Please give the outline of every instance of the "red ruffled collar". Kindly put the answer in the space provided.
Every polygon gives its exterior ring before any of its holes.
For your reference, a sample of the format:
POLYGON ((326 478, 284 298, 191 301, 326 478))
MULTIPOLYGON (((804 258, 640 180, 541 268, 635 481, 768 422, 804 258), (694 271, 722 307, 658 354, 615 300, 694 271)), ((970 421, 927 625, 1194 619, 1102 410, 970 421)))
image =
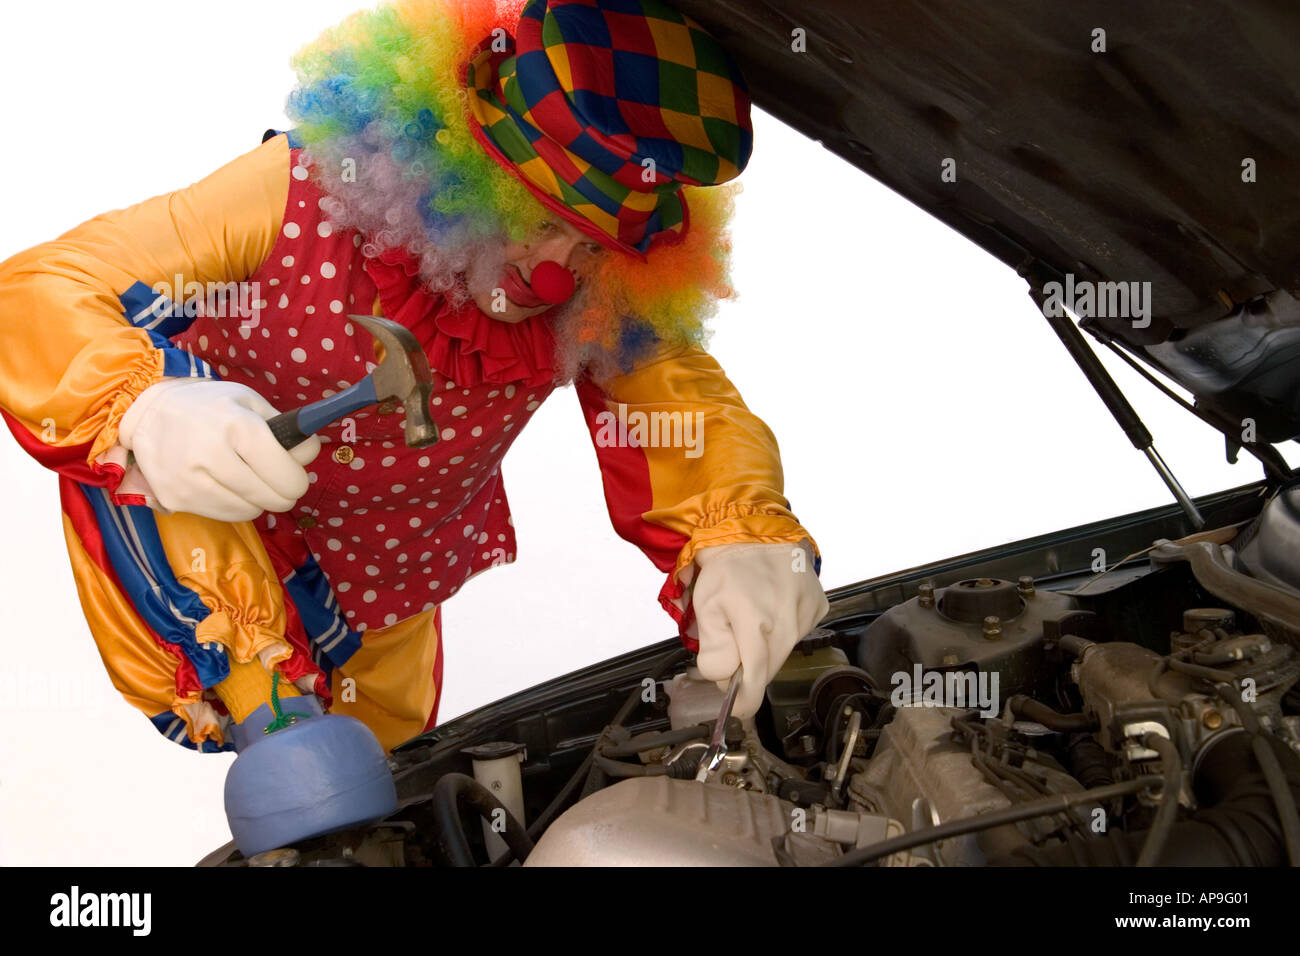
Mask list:
POLYGON ((464 388, 486 382, 505 384, 521 382, 531 386, 542 386, 553 382, 555 343, 546 312, 514 324, 498 321, 483 313, 472 301, 458 307, 450 304, 445 296, 426 289, 418 276, 418 260, 401 250, 390 250, 365 261, 365 270, 375 284, 384 316, 410 329, 425 348, 431 367, 464 388))

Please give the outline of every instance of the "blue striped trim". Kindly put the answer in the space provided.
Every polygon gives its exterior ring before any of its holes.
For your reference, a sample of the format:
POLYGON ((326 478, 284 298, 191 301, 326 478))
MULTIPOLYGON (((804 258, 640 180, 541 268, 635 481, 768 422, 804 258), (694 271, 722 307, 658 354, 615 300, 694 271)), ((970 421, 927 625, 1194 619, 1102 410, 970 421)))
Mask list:
POLYGON ((333 668, 344 664, 361 647, 361 634, 347 626, 333 591, 316 561, 311 557, 283 580, 285 590, 297 609, 305 631, 311 641, 313 662, 329 676, 333 668))
POLYGON ((297 130, 293 130, 283 131, 272 128, 265 131, 262 137, 262 142, 264 143, 278 135, 285 135, 291 149, 300 149, 303 145, 301 137, 297 130))
POLYGON ((188 351, 175 346, 169 339, 188 329, 195 317, 185 315, 184 309, 178 309, 171 299, 141 282, 136 282, 119 296, 125 316, 134 326, 146 330, 154 346, 164 353, 164 374, 169 377, 192 377, 218 380, 220 378, 207 362, 188 351))
POLYGON ((152 510, 148 506, 114 504, 107 489, 78 485, 94 510, 104 547, 126 595, 143 621, 168 643, 177 646, 194 667, 201 685, 206 689, 229 677, 229 664, 224 648, 210 641, 200 646, 195 637, 197 625, 211 613, 195 592, 177 581, 168 562, 157 529, 152 510))
POLYGON ((204 753, 215 753, 233 751, 235 746, 232 739, 219 746, 214 740, 204 740, 201 747, 197 747, 187 736, 185 722, 170 711, 165 711, 149 719, 158 731, 169 740, 191 750, 198 750, 204 753))

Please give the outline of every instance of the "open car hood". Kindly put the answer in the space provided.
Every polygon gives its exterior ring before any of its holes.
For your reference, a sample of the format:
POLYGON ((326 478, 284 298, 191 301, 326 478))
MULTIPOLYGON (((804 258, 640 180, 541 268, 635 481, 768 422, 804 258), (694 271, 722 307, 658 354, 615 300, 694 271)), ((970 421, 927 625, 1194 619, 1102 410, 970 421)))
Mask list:
POLYGON ((1064 4, 1014 0, 679 0, 678 7, 716 33, 734 54, 750 83, 755 103, 917 204, 1025 276, 1035 289, 1050 281, 1148 283, 1150 315, 1142 319, 1087 316, 1082 326, 1169 375, 1196 396, 1198 406, 1230 433, 1251 417, 1260 440, 1274 442, 1300 437, 1300 302, 1300 142, 1300 6, 1291 0, 1177 0, 1145 5, 1119 0, 1064 4), (940 177, 945 158, 955 160, 955 182, 940 177), (805 31, 806 53, 792 50, 797 28, 805 31), (1105 52, 1093 52, 1097 30, 1105 30, 1105 52))

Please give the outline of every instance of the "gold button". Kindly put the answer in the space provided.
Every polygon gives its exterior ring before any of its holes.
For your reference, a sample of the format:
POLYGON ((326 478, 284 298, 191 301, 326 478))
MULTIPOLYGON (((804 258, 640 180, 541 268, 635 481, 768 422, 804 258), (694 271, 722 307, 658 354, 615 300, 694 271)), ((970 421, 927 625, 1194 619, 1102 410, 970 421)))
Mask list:
POLYGON ((317 523, 315 518, 311 516, 303 516, 297 520, 297 525, 303 529, 308 529, 316 526, 317 523))
POLYGON ((353 450, 350 446, 342 445, 333 451, 332 456, 335 461, 341 464, 348 464, 354 460, 355 454, 353 450))
POLYGON ((378 405, 377 410, 380 415, 392 414, 395 410, 396 406, 394 402, 386 401, 378 405))

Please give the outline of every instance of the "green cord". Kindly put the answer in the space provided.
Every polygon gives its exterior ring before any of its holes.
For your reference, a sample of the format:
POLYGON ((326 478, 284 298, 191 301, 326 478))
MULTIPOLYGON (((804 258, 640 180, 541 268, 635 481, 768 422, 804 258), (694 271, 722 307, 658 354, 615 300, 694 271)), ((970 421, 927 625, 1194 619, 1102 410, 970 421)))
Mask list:
POLYGON ((280 679, 280 673, 276 670, 273 674, 271 693, 271 704, 275 717, 264 729, 264 734, 270 734, 283 729, 295 723, 298 715, 294 713, 286 714, 282 712, 278 691, 278 686, 280 679))

